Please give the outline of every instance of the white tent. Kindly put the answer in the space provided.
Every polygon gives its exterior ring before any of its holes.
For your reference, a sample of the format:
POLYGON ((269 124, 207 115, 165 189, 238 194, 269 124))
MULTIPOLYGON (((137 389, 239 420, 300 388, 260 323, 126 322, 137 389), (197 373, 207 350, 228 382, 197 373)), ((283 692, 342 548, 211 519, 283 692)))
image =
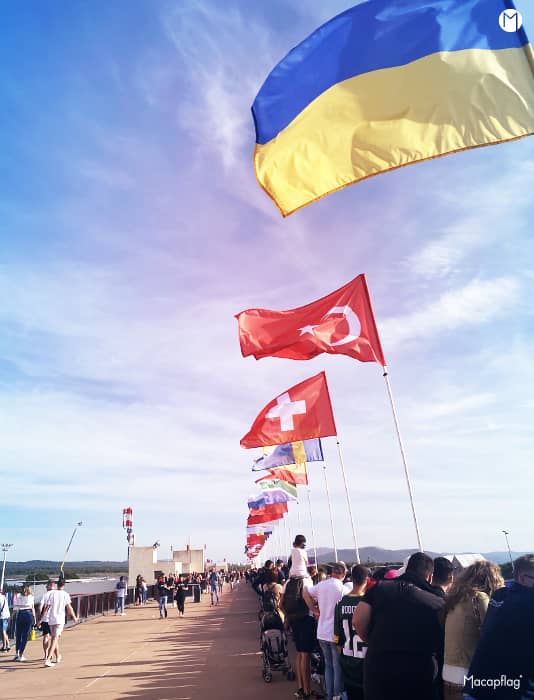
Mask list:
POLYGON ((446 558, 453 564, 454 570, 456 572, 460 571, 477 562, 478 561, 487 561, 483 555, 476 553, 470 553, 468 554, 450 554, 442 555, 446 558))

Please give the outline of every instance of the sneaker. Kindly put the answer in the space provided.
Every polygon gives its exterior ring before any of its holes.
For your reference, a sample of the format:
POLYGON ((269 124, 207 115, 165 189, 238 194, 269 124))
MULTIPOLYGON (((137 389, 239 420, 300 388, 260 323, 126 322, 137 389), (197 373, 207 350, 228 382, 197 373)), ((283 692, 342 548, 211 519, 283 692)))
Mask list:
POLYGON ((13 661, 19 661, 20 655, 17 653, 14 658, 13 661))
POLYGON ((125 616, 125 613, 123 612, 122 611, 121 616, 125 616))
POLYGON ((62 660, 62 656, 60 653, 57 658, 55 663, 60 663, 62 660))
POLYGON ((47 659, 44 662, 44 666, 47 667, 53 667, 54 665, 51 660, 47 659))
POLYGON ((23 656, 19 656, 18 659, 19 662, 25 662, 26 660, 27 659, 23 656))

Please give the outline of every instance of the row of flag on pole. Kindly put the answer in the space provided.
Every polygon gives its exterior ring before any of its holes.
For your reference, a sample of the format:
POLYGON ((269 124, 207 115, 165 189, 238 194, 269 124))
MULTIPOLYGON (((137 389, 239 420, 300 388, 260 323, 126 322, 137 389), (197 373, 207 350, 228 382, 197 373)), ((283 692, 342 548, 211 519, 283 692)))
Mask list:
MULTIPOLYGON (((276 523, 282 520, 287 513, 289 504, 298 500, 297 485, 308 485, 307 463, 324 460, 321 438, 338 435, 325 372, 322 371, 281 393, 264 406, 241 441, 242 448, 262 448, 262 455, 253 461, 252 472, 264 471, 256 481, 259 491, 248 499, 246 554, 250 559, 257 556, 272 533, 276 523)), ((321 353, 342 354, 367 362, 373 361, 385 366, 385 361, 375 321, 365 278, 363 273, 337 291, 305 306, 287 311, 275 311, 264 309, 250 309, 237 315, 242 356, 253 355, 257 358, 274 357, 307 360, 321 353)))
MULTIPOLYGON (((275 66, 263 84, 252 106, 256 135, 254 165, 257 181, 285 216, 318 199, 355 182, 402 166, 464 150, 520 138, 534 133, 534 55, 519 14, 510 0, 366 0, 338 15, 312 33, 275 66)), ((306 463, 323 459, 320 438, 338 435, 324 371, 277 395, 261 411, 240 444, 245 448, 263 448, 263 455, 254 461, 252 471, 266 471, 256 482, 260 490, 248 500, 247 553, 252 559, 259 553, 272 532, 275 523, 284 517, 300 483, 307 486, 306 463)), ((305 306, 285 311, 250 309, 237 315, 242 356, 308 360, 322 353, 343 354, 363 362, 375 362, 386 367, 364 275, 360 275, 339 290, 305 306)), ((419 544, 422 548, 404 450, 386 370, 384 374, 397 431, 419 544)))

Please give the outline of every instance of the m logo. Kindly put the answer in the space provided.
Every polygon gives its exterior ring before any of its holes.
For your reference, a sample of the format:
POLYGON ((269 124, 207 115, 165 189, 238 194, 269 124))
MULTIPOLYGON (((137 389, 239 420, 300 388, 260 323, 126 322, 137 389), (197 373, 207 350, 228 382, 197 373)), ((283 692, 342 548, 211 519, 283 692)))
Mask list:
POLYGON ((517 32, 521 28, 523 21, 522 16, 520 12, 514 9, 507 9, 500 13, 499 20, 499 24, 502 30, 509 33, 517 32))

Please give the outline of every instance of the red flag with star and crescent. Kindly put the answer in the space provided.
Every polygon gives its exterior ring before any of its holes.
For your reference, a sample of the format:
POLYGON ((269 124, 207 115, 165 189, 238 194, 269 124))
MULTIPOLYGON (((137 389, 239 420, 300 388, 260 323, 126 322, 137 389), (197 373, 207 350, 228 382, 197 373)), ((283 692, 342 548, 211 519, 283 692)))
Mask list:
POLYGON ((257 416, 250 430, 240 441, 241 447, 250 448, 281 444, 321 437, 333 436, 337 434, 326 378, 324 371, 287 390, 268 403, 257 416))
POLYGON ((252 354, 257 360, 266 357, 276 357, 298 360, 310 359, 322 353, 343 354, 363 362, 378 362, 382 367, 386 365, 377 329, 364 273, 341 288, 318 300, 301 307, 284 311, 277 311, 265 309, 249 309, 238 314, 239 336, 242 355, 246 357, 252 354))

